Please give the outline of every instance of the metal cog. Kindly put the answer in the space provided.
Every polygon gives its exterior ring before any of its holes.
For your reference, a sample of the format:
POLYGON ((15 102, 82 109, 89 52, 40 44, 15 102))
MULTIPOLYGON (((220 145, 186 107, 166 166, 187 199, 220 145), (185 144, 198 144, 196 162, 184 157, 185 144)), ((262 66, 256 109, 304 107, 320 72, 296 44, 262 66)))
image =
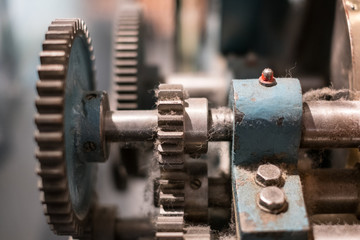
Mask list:
POLYGON ((73 134, 72 117, 70 113, 74 110, 68 108, 77 102, 83 91, 94 90, 94 54, 86 24, 81 19, 57 19, 51 23, 46 33, 43 45, 43 50, 40 54, 40 60, 41 64, 38 68, 39 80, 36 85, 38 94, 36 105, 38 112, 34 118, 38 129, 34 135, 38 145, 36 156, 39 162, 37 172, 40 177, 38 186, 41 192, 41 199, 48 222, 54 233, 61 235, 70 235, 76 237, 84 236, 88 220, 89 212, 93 203, 93 185, 95 170, 95 165, 86 163, 86 161, 77 159, 74 155, 70 155, 73 151, 73 134), (78 185, 83 186, 78 190, 78 185))
POLYGON ((184 171, 184 91, 182 85, 160 84, 158 92, 158 100, 157 104, 158 108, 158 118, 157 147, 159 154, 160 173, 159 188, 160 192, 159 194, 160 214, 157 219, 157 228, 156 239, 182 239, 184 235, 184 189, 186 174, 184 171))
POLYGON ((115 48, 114 59, 114 87, 116 99, 116 110, 130 110, 138 108, 138 79, 140 60, 140 47, 139 49, 141 12, 139 8, 136 4, 127 4, 119 10, 116 21, 115 31, 116 33, 114 41, 115 48))

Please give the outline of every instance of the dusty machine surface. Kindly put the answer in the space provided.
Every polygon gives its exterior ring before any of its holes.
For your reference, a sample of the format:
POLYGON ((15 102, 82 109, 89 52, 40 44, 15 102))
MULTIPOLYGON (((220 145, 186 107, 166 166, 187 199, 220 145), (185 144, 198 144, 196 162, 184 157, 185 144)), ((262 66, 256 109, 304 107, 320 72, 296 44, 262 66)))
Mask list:
POLYGON ((358 92, 360 88, 360 34, 359 30, 360 2, 353 0, 326 1, 286 0, 273 1, 201 0, 160 1, 156 0, 118 1, 113 27, 113 76, 111 90, 107 92, 96 88, 94 81, 95 57, 89 30, 82 19, 55 19, 49 26, 44 38, 38 71, 36 107, 37 112, 35 117, 39 184, 46 219, 54 234, 68 236, 72 239, 116 240, 121 239, 238 239, 247 240, 268 239, 360 239, 360 104, 358 92), (113 191, 132 196, 132 208, 144 214, 134 214, 117 198, 111 199, 96 188, 96 183, 105 177, 96 171, 102 163, 111 165, 113 191), (137 185, 129 184, 135 178, 141 190, 136 193, 137 185))

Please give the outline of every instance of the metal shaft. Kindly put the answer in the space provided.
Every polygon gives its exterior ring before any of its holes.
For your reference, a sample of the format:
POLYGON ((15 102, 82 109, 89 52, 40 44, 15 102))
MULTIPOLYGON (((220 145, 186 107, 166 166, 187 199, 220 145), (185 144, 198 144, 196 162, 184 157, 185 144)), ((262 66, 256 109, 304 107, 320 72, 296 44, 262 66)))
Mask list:
POLYGON ((158 121, 157 110, 140 110, 132 111, 117 111, 116 112, 110 111, 106 113, 105 120, 105 135, 107 141, 116 142, 148 141, 152 141, 155 139, 158 125, 158 121))
POLYGON ((306 148, 356 148, 360 146, 360 101, 314 101, 304 103, 303 110, 301 147, 306 148))
POLYGON ((308 212, 311 214, 325 214, 346 213, 359 214, 359 210, 360 202, 359 198, 360 192, 360 172, 356 169, 316 169, 305 173, 302 179, 304 196, 308 212))
MULTIPOLYGON (((303 110, 301 148, 355 148, 360 146, 360 101, 313 101, 304 103, 303 110)), ((138 110, 136 111, 125 111, 107 112, 105 119, 105 132, 106 140, 112 142, 151 141, 155 139, 157 133, 158 121, 157 110, 138 110)), ((232 132, 234 117, 230 108, 220 108, 218 109, 210 109, 208 117, 208 141, 232 141, 232 132)), ((186 123, 190 126, 195 123, 186 123)))
MULTIPOLYGON (((158 110, 145 110, 127 111, 110 111, 106 113, 105 120, 105 132, 106 140, 112 142, 121 142, 144 141, 153 141, 156 137, 158 125, 158 110)), ((231 110, 227 108, 221 108, 219 109, 211 109, 209 112, 208 127, 209 131, 208 136, 209 140, 214 141, 230 141, 232 134, 233 115, 231 110)))

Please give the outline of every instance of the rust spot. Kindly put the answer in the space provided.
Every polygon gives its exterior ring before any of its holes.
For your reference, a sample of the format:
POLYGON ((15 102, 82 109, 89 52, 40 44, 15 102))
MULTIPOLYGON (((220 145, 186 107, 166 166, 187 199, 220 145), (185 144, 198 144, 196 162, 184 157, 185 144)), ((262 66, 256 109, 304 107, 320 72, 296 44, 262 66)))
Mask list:
POLYGON ((235 91, 234 96, 235 101, 236 101, 240 98, 239 97, 238 95, 235 91))
POLYGON ((240 111, 236 108, 235 109, 235 122, 237 125, 241 124, 242 121, 245 115, 244 113, 240 111))
POLYGON ((284 117, 281 117, 277 119, 276 123, 278 126, 282 126, 283 125, 284 117))
POLYGON ((254 102, 256 101, 256 98, 251 98, 251 101, 254 102))
POLYGON ((261 211, 260 218, 265 226, 266 225, 267 225, 272 222, 276 222, 274 223, 281 221, 281 218, 283 218, 285 214, 284 213, 274 214, 269 213, 261 211))
POLYGON ((253 220, 248 217, 250 217, 248 213, 244 212, 243 212, 239 214, 240 220, 240 225, 241 227, 246 229, 246 231, 252 231, 256 229, 256 224, 253 220))

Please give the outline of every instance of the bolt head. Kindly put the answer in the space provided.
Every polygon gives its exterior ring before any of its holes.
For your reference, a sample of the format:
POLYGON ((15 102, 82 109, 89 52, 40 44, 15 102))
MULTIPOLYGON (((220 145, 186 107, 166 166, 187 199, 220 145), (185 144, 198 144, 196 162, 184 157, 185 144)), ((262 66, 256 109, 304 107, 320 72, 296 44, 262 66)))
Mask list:
POLYGON ((280 169, 276 166, 272 164, 263 164, 258 167, 256 175, 256 181, 259 185, 264 186, 271 186, 278 185, 281 183, 281 179, 282 173, 280 169))
POLYGON ((277 84, 275 79, 274 76, 273 70, 269 68, 265 68, 262 73, 259 79, 260 84, 261 84, 267 87, 275 86, 277 84))
POLYGON ((271 81, 273 80, 273 76, 274 76, 273 70, 269 68, 265 68, 262 73, 262 75, 263 75, 265 79, 263 80, 271 81))
POLYGON ((262 189, 259 195, 259 200, 258 204, 261 209, 267 212, 274 213, 279 213, 285 210, 286 210, 287 204, 284 192, 279 188, 277 187, 272 186, 270 187, 266 187, 262 189))

